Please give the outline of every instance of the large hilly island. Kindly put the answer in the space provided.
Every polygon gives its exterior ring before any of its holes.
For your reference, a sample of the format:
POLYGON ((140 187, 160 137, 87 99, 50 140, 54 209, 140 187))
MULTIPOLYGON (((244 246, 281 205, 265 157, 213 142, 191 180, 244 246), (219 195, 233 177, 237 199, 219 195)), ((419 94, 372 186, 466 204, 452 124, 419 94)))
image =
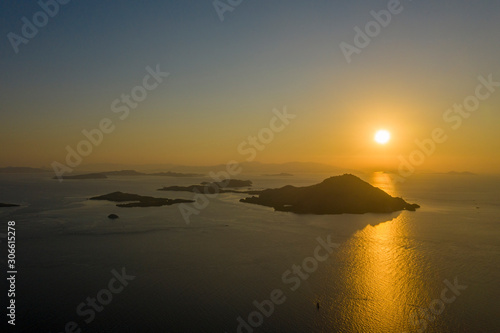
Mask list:
POLYGON ((340 214, 347 213, 352 214, 375 213, 388 213, 403 210, 409 210, 413 211, 421 206, 414 204, 410 204, 401 198, 397 197, 393 197, 380 189, 375 187, 355 176, 350 174, 346 174, 341 176, 331 177, 318 184, 305 187, 286 186, 278 189, 270 189, 262 191, 259 196, 255 196, 239 200, 242 202, 256 204, 271 207, 278 211, 284 211, 302 214, 340 214))

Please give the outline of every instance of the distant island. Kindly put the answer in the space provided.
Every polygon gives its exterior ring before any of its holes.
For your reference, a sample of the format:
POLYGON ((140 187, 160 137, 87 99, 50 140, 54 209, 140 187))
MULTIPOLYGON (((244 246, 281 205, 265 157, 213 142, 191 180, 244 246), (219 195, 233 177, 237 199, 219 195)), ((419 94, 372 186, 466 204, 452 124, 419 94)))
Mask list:
POLYGON ((260 194, 262 191, 255 191, 249 190, 245 191, 231 190, 231 188, 250 188, 253 183, 249 180, 243 180, 229 179, 224 181, 218 182, 204 182, 198 185, 184 186, 177 186, 163 187, 157 191, 178 191, 195 192, 211 194, 218 193, 231 193, 254 194, 260 194))
POLYGON ((262 176, 271 177, 292 177, 295 175, 288 173, 279 173, 277 174, 265 174, 262 176))
POLYGON ((124 204, 117 204, 116 207, 123 207, 127 208, 134 207, 157 207, 161 206, 177 204, 182 203, 190 203, 194 202, 193 200, 177 199, 158 198, 147 196, 143 196, 139 195, 120 192, 115 192, 104 195, 89 198, 89 200, 104 200, 114 202, 129 202, 124 204))
POLYGON ((0 208, 3 207, 18 207, 21 205, 14 204, 10 204, 0 203, 0 208))
POLYGON ((189 177, 201 177, 205 176, 203 174, 189 173, 184 173, 172 172, 168 171, 170 172, 166 172, 154 173, 148 175, 155 176, 176 177, 178 178, 189 177))
POLYGON ((69 176, 61 176, 63 177, 54 176, 53 179, 83 180, 90 179, 106 179, 110 176, 153 176, 176 177, 201 177, 205 175, 190 173, 185 173, 167 172, 151 173, 151 174, 139 172, 134 170, 121 170, 119 171, 111 171, 103 172, 91 173, 69 176))
POLYGON ((52 170, 49 170, 40 168, 22 167, 4 167, 0 168, 0 173, 46 173, 52 170))
POLYGON ((278 211, 292 212, 299 214, 338 214, 389 213, 402 210, 414 211, 421 206, 414 204, 410 204, 401 198, 391 196, 380 189, 373 186, 353 175, 349 174, 329 178, 320 183, 315 185, 304 187, 295 187, 290 185, 277 189, 270 189, 262 191, 258 197, 254 196, 249 198, 241 199, 241 202, 261 205, 271 207, 278 211))
POLYGON ((463 172, 451 171, 446 174, 451 175, 468 176, 472 176, 477 174, 471 172, 465 171, 463 172))
POLYGON ((175 177, 180 177, 178 178, 187 177, 203 177, 204 175, 203 174, 189 173, 170 172, 172 171, 165 172, 149 173, 144 173, 133 170, 120 170, 122 171, 118 171, 102 172, 102 173, 109 176, 152 176, 175 177))
POLYGON ((85 174, 69 176, 64 176, 60 177, 54 176, 53 179, 57 179, 74 180, 78 180, 97 179, 107 179, 108 177, 103 173, 94 173, 90 174, 85 174))
POLYGON ((119 170, 121 171, 117 171, 99 172, 102 174, 112 176, 141 176, 146 174, 133 170, 119 170))

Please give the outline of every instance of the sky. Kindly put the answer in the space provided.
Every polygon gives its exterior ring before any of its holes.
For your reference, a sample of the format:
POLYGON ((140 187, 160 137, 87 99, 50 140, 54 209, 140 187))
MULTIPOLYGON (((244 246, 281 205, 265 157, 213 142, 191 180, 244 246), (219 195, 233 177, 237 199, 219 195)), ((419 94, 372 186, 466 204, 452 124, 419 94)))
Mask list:
MULTIPOLYGON (((9 1, 0 3, 0 139, 1 145, 0 166, 50 167, 55 161, 67 166, 68 146, 79 154, 77 166, 96 163, 210 165, 250 159, 268 164, 294 161, 323 163, 354 169, 383 170, 396 169, 408 162, 418 170, 494 172, 500 169, 500 111, 500 87, 490 82, 500 82, 500 3, 496 1, 428 1, 424 0, 386 1, 281 1, 247 0, 227 2, 197 1, 75 1, 60 5, 53 17, 40 15, 41 5, 35 1, 9 1), (111 104, 144 83, 148 69, 169 73, 159 82, 150 77, 147 84, 159 83, 126 115, 111 104), (98 129, 103 119, 109 119, 108 130, 91 150, 86 156, 78 153, 77 146, 85 137, 81 131, 98 129), (269 137, 270 121, 285 109, 291 116, 269 137), (385 145, 375 143, 372 136, 381 128, 391 131, 391 141, 385 145), (367 23, 372 29, 368 45, 356 44, 357 26, 364 34, 367 23), (248 138, 260 134, 266 139, 253 154, 245 154, 251 146, 248 138), (35 20, 40 24, 34 36, 23 36, 23 26, 35 20), (391 12, 390 21, 374 24, 373 12, 391 12), (471 111, 447 111, 467 100, 471 103, 471 111), (357 49, 347 58, 341 44, 357 49), (436 129, 441 130, 441 143, 432 139, 436 129), (474 98, 478 89, 483 97, 475 107, 474 98), (489 87, 476 88, 489 80, 489 87)), ((51 11, 55 0, 42 0, 51 11)))

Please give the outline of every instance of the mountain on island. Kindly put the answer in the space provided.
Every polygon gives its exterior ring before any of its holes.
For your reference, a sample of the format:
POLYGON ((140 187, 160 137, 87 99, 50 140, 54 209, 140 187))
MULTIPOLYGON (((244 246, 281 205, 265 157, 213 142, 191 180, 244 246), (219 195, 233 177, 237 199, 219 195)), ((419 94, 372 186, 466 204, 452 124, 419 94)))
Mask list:
POLYGON ((375 187, 355 176, 350 174, 346 174, 341 176, 331 177, 318 184, 305 187, 295 187, 290 185, 277 189, 270 189, 262 191, 259 196, 255 196, 240 200, 241 202, 261 205, 271 207, 278 211, 291 212, 301 214, 338 214, 389 213, 402 210, 414 211, 421 206, 414 204, 410 204, 401 198, 397 197, 393 197, 380 189, 375 187))

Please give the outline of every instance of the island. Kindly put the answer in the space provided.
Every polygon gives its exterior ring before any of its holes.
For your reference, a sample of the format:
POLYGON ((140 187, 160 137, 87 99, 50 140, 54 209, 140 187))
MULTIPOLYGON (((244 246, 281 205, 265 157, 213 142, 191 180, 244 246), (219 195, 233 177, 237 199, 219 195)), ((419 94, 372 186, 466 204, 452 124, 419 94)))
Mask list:
POLYGON ((401 198, 397 197, 393 197, 380 189, 375 187, 355 176, 350 174, 343 175, 329 178, 318 184, 305 187, 295 187, 290 185, 277 189, 270 189, 262 191, 258 197, 255 196, 239 200, 242 202, 272 207, 277 211, 291 212, 299 214, 340 214, 389 213, 402 210, 414 211, 421 206, 414 204, 410 204, 401 198))
POLYGON ((175 177, 181 178, 186 177, 202 177, 205 175, 199 174, 189 173, 165 172, 151 173, 151 174, 139 172, 134 170, 121 170, 119 171, 115 171, 97 172, 77 175, 69 176, 64 176, 60 177, 56 176, 52 179, 62 179, 77 180, 100 179, 106 179, 110 176, 152 176, 175 177))
POLYGON ((158 198, 153 197, 149 196, 143 196, 139 195, 120 192, 114 192, 108 194, 89 198, 89 200, 105 200, 113 202, 127 202, 129 203, 118 204, 115 206, 128 208, 133 207, 154 207, 165 206, 182 203, 193 203, 193 200, 178 199, 158 198))
POLYGON ((99 179, 106 179, 108 178, 105 174, 101 173, 93 173, 89 174, 85 174, 69 176, 61 176, 63 177, 54 176, 53 179, 75 180, 80 180, 99 179))
POLYGON ((460 176, 472 176, 477 175, 473 173, 468 171, 459 172, 455 171, 451 171, 446 173, 449 175, 460 176))
POLYGON ((254 195, 262 193, 258 191, 251 190, 243 191, 228 189, 229 188, 248 188, 252 186, 252 181, 246 180, 227 179, 219 182, 203 182, 199 185, 181 186, 175 186, 163 187, 157 191, 182 191, 200 193, 210 194, 221 193, 235 193, 250 194, 254 195))
POLYGON ((138 172, 134 170, 119 170, 121 171, 116 171, 100 172, 103 174, 109 176, 138 176, 147 175, 144 173, 138 172))
POLYGON ((0 174, 7 173, 7 174, 14 173, 46 173, 52 171, 50 170, 41 168, 23 167, 3 167, 1 168, 0 169, 0 174))
POLYGON ((162 172, 149 174, 149 175, 154 176, 174 177, 180 178, 195 177, 201 177, 205 176, 203 174, 187 173, 182 173, 167 171, 169 172, 162 172))
POLYGON ((265 174, 262 176, 269 177, 292 177, 295 175, 288 173, 279 173, 277 174, 265 174))
POLYGON ((18 207, 21 205, 14 204, 10 204, 0 203, 0 208, 5 207, 18 207))

